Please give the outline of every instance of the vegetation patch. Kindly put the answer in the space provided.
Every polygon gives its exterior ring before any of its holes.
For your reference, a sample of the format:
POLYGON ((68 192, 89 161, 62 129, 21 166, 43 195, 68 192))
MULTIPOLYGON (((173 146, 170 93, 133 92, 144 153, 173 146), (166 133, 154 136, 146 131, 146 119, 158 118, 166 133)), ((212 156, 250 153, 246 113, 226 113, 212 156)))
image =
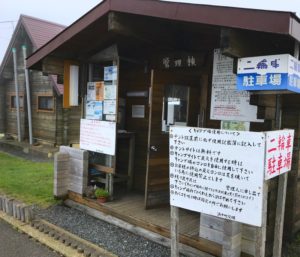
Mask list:
POLYGON ((53 163, 40 163, 22 159, 17 157, 13 156, 0 152, 0 193, 13 197, 28 204, 37 204, 41 207, 47 207, 57 202, 53 196, 53 163))

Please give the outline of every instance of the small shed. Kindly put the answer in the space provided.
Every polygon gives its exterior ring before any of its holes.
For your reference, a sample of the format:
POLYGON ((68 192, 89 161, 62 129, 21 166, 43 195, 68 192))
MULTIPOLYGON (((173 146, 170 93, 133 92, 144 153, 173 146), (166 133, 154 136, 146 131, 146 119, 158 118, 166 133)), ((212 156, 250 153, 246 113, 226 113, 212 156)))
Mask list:
MULTIPOLYGON (((25 15, 21 15, 18 22, 0 67, 0 132, 10 136, 17 137, 19 132, 21 140, 29 140, 29 119, 27 105, 27 95, 25 83, 25 58, 63 30, 65 26, 25 15), (18 115, 16 97, 16 86, 13 55, 13 51, 15 51, 16 59, 16 72, 19 101, 19 115, 18 115), (18 133, 18 128, 17 115, 19 118, 19 124, 20 130, 18 133)), ((64 126, 69 127, 64 123, 68 122, 68 114, 63 112, 62 105, 63 86, 56 76, 49 73, 44 73, 40 71, 31 71, 29 74, 29 80, 32 120, 32 132, 34 140, 39 141, 47 142, 51 144, 61 144, 78 143, 79 135, 79 124, 75 130, 75 135, 71 133, 68 140, 64 131, 64 126)))
MULTIPOLYGON (((144 209, 149 209, 148 213, 156 213, 152 209, 169 203, 169 128, 173 125, 210 128, 221 128, 221 119, 219 115, 242 115, 242 112, 251 110, 255 115, 241 120, 249 123, 249 131, 261 131, 274 130, 276 126, 276 92, 247 95, 245 105, 228 104, 226 113, 222 110, 222 102, 232 101, 232 91, 226 88, 215 98, 213 74, 216 68, 214 61, 225 60, 221 68, 235 76, 237 58, 242 57, 278 54, 296 55, 300 38, 300 20, 294 13, 178 3, 148 0, 106 0, 87 13, 27 58, 27 68, 52 73, 64 78, 64 107, 71 110, 76 106, 82 106, 83 130, 92 132, 100 121, 115 123, 115 127, 111 127, 117 142, 108 141, 110 145, 115 145, 113 154, 102 153, 96 149, 90 151, 90 167, 108 173, 111 185, 116 191, 121 189, 121 195, 113 202, 99 206, 92 201, 73 192, 69 192, 70 199, 124 219, 137 225, 165 236, 170 232, 161 221, 165 218, 159 210, 152 218, 143 211, 143 215, 149 220, 143 222, 141 217, 133 218, 144 209), (100 108, 94 107, 92 114, 94 118, 89 119, 89 98, 92 90, 96 91, 97 85, 114 97, 104 97, 99 93, 100 108), (117 181, 122 175, 129 176, 130 180, 125 191, 117 181), (77 70, 77 86, 70 82, 73 78, 71 72, 77 70), (134 157, 129 141, 134 136, 134 157), (212 110, 220 110, 217 114, 211 116, 212 110), (126 195, 133 196, 128 198, 121 204, 126 195), (128 167, 133 169, 133 173, 128 173, 128 167), (221 103, 216 107, 216 99, 221 103)), ((298 177, 299 170, 298 161, 299 116, 300 112, 299 95, 291 93, 285 94, 281 93, 282 127, 295 129, 295 145, 293 169, 289 174, 286 219, 286 237, 299 229, 300 213, 298 177)), ((211 229, 218 223, 205 225, 204 219, 200 227, 211 235, 204 239, 199 236, 199 219, 193 218, 198 214, 185 212, 181 214, 188 222, 181 231, 181 242, 189 246, 216 256, 220 256, 220 241, 211 229)), ((273 245, 273 238, 278 180, 273 179, 269 187, 268 224, 266 242, 267 247, 266 256, 270 256, 273 245)), ((253 239, 256 229, 246 227, 242 247, 243 252, 254 256, 253 239)), ((101 125, 104 131, 108 131, 106 125, 101 125)))

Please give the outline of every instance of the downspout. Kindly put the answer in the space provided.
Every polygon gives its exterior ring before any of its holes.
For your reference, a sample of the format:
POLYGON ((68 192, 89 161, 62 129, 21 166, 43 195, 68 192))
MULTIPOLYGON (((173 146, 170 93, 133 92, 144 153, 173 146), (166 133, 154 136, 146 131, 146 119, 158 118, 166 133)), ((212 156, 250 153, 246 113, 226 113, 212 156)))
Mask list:
POLYGON ((14 67, 14 74, 15 86, 16 100, 17 118, 17 126, 18 138, 18 142, 21 142, 21 135, 20 118, 20 114, 19 97, 18 84, 17 67, 17 61, 16 48, 12 48, 13 57, 14 67))
POLYGON ((26 59, 27 55, 26 51, 26 47, 24 44, 22 47, 24 60, 24 64, 25 80, 26 91, 27 99, 27 105, 28 117, 29 135, 29 142, 31 146, 33 143, 32 126, 32 122, 31 105, 30 90, 29 79, 28 70, 26 67, 26 59))

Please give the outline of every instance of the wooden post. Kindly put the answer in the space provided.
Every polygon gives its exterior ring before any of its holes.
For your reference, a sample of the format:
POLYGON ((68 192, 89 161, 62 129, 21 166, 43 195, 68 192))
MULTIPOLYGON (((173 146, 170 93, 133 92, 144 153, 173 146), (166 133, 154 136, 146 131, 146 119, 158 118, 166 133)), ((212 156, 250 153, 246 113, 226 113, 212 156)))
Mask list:
POLYGON ((286 194, 287 182, 288 172, 283 174, 279 176, 278 190, 277 197, 276 216, 275 223, 274 240, 273 253, 273 257, 281 257, 282 245, 282 238, 283 232, 284 218, 285 210, 286 194))
MULTIPOLYGON (((287 183, 288 173, 286 173, 279 176, 277 199, 276 213, 275 226, 274 234, 273 253, 273 257, 281 257, 282 248, 282 244, 283 230, 285 210, 286 194, 287 183)), ((282 116, 281 105, 281 99, 280 95, 276 95, 276 129, 281 129, 281 120, 282 116)), ((299 60, 299 43, 295 40, 294 57, 299 60)))
POLYGON ((264 257, 265 255, 265 248, 266 236, 267 216, 267 212, 268 192, 268 183, 269 182, 265 181, 263 187, 264 185, 263 192, 263 199, 262 218, 262 226, 261 228, 257 228, 256 238, 255 251, 255 257, 264 257))
POLYGON ((179 257, 179 208, 174 206, 171 206, 171 257, 179 257))
POLYGON ((242 238, 241 229, 241 223, 233 221, 227 220, 225 220, 224 223, 223 240, 222 253, 222 257, 240 257, 241 255, 241 242, 242 238))

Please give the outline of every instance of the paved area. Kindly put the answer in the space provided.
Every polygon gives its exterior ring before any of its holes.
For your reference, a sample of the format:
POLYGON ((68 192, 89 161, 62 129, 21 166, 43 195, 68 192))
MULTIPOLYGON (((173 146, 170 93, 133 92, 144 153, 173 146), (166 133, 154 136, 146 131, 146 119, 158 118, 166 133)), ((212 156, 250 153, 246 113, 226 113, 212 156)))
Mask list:
POLYGON ((56 257, 60 257, 60 255, 53 252, 53 251, 46 247, 28 238, 28 235, 22 234, 15 230, 8 224, 0 220, 0 257, 56 257))

